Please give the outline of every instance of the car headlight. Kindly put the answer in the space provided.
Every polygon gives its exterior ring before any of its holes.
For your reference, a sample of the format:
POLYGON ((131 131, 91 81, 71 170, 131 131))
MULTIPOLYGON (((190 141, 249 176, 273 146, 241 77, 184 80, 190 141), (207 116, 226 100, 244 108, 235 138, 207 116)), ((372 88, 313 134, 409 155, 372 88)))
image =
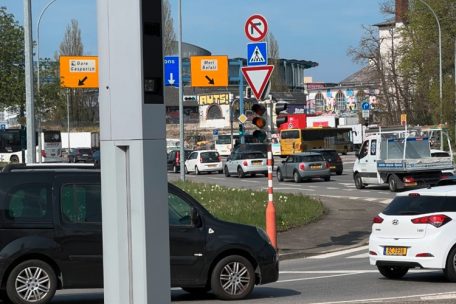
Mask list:
POLYGON ((269 237, 266 232, 262 229, 258 227, 257 226, 257 231, 261 238, 271 245, 272 245, 272 243, 269 237))

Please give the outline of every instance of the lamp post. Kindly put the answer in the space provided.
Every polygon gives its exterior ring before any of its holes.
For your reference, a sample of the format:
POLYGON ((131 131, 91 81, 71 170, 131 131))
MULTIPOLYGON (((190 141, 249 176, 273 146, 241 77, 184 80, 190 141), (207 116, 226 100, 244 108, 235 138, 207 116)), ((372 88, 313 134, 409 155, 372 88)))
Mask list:
POLYGON ((442 47, 441 28, 440 23, 438 18, 435 12, 428 3, 423 0, 418 0, 422 3, 430 10, 434 17, 436 21, 438 26, 439 42, 439 82, 440 84, 439 89, 440 109, 440 123, 443 123, 443 85, 442 64, 442 47))
MULTIPOLYGON (((40 87, 41 86, 40 79, 40 53, 39 55, 40 46, 39 41, 40 43, 40 25, 42 17, 45 12, 49 6, 57 0, 50 0, 52 1, 48 2, 41 12, 38 18, 37 27, 37 44, 36 48, 37 58, 37 94, 40 99, 40 87)), ((42 161, 42 157, 41 152, 42 148, 41 131, 41 115, 39 116, 38 125, 38 151, 39 149, 38 158, 38 162, 41 163, 42 161)))

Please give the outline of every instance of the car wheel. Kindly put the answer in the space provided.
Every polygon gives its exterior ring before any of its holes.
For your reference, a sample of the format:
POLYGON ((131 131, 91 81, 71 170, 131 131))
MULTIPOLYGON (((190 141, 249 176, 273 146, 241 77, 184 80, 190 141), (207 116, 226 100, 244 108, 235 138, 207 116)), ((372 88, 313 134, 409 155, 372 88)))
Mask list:
POLYGON ((210 291, 210 288, 208 287, 183 287, 182 289, 187 292, 191 294, 197 295, 201 295, 205 294, 210 291))
POLYGON ((447 258, 446 266, 444 270, 445 275, 449 281, 454 282, 456 282, 456 247, 453 247, 453 248, 450 252, 447 258))
POLYGON ((244 178, 245 176, 245 174, 242 168, 242 167, 239 166, 237 170, 238 177, 240 178, 244 178))
POLYGON ((378 269, 381 274, 385 277, 389 279, 399 279, 403 277, 408 272, 409 268, 405 267, 395 266, 377 266, 378 269))
POLYGON ((184 173, 187 174, 188 174, 188 170, 187 166, 184 166, 184 173))
POLYGON ((337 172, 336 170, 336 175, 342 175, 343 170, 342 172, 342 170, 338 170, 337 172))
POLYGON ((214 293, 219 299, 228 300, 237 300, 245 298, 252 292, 255 282, 255 275, 253 266, 246 258, 236 255, 232 255, 224 258, 217 263, 211 275, 211 286, 214 293))
POLYGON ((256 173, 251 173, 251 177, 255 177, 256 175, 256 173))
POLYGON ((223 170, 219 170, 218 172, 219 174, 223 174, 223 170))
POLYGON ((51 300, 55 293, 57 286, 57 279, 53 269, 46 263, 40 260, 28 260, 17 265, 11 272, 8 277, 6 284, 6 290, 8 298, 15 304, 33 304, 47 303, 51 300))
POLYGON ((18 163, 19 161, 19 157, 16 155, 12 155, 10 158, 10 162, 14 163, 18 163))
POLYGON ((278 170, 277 171, 277 180, 280 182, 284 181, 283 180, 283 176, 280 169, 278 170))
POLYGON ((230 174, 228 169, 226 165, 224 168, 224 173, 225 177, 230 177, 230 174))
POLYGON ((398 177, 394 174, 392 174, 388 179, 389 190, 392 192, 397 192, 398 190, 398 177))
POLYGON ((295 171, 293 174, 293 178, 295 183, 299 183, 303 180, 302 179, 298 171, 295 171))
POLYGON ((196 175, 200 175, 200 172, 197 166, 195 166, 195 173, 196 175))
POLYGON ((325 176, 324 179, 324 181, 330 181, 331 177, 329 176, 325 176))
POLYGON ((365 185, 363 184, 361 176, 357 173, 356 173, 354 177, 354 179, 355 185, 357 189, 364 189, 365 185))

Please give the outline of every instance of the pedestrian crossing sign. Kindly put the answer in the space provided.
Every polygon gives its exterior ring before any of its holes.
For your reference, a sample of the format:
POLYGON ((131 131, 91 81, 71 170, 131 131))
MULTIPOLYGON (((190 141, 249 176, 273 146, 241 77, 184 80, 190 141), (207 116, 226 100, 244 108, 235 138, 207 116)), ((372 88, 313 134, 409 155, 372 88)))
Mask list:
POLYGON ((267 65, 267 43, 265 42, 259 42, 257 43, 251 43, 247 44, 247 65, 250 66, 254 66, 267 65))

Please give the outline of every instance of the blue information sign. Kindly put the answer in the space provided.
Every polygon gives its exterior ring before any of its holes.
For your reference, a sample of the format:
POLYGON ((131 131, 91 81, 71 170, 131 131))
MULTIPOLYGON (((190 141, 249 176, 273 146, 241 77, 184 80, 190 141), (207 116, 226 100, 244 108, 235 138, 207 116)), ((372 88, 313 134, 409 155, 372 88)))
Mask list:
POLYGON ((265 42, 259 42, 257 43, 251 43, 247 44, 247 65, 250 66, 254 66, 267 65, 267 43, 265 42))
POLYGON ((365 101, 366 102, 363 102, 361 106, 362 106, 362 110, 370 110, 370 107, 369 102, 365 101))
POLYGON ((178 87, 179 85, 179 57, 177 56, 165 56, 164 59, 164 66, 165 86, 173 86, 178 87))
POLYGON ((219 132, 218 129, 214 129, 213 131, 213 135, 216 136, 220 133, 219 132))

